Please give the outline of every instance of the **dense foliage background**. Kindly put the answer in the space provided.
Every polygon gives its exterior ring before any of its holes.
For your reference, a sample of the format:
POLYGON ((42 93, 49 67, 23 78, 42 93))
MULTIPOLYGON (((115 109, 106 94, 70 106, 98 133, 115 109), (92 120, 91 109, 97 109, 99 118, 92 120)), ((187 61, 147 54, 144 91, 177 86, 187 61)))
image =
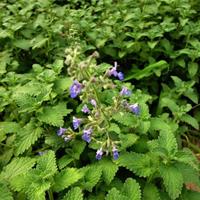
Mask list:
POLYGON ((1 0, 0 5, 0 134, 0 200, 23 200, 27 199, 34 200, 52 199, 65 200, 79 200, 83 199, 96 200, 123 200, 168 200, 172 199, 189 200, 200 200, 199 164, 198 157, 200 153, 199 132, 200 112, 199 93, 200 24, 200 0, 93 0, 89 1, 79 0, 1 0), (126 112, 114 115, 109 118, 113 126, 109 129, 121 142, 119 149, 119 159, 113 160, 111 156, 105 156, 99 161, 95 159, 95 153, 98 147, 93 144, 88 144, 82 140, 78 131, 76 139, 66 142, 56 134, 59 127, 71 127, 73 116, 83 117, 81 110, 84 100, 70 98, 69 91, 73 79, 77 78, 77 74, 84 62, 87 66, 94 65, 101 69, 91 74, 97 76, 113 65, 116 60, 120 70, 124 73, 125 79, 121 81, 109 78, 118 87, 112 90, 99 91, 103 96, 102 105, 112 106, 112 99, 124 84, 132 90, 131 103, 137 102, 141 108, 141 113, 140 117, 132 116, 126 112), (68 70, 75 66, 75 74, 68 70), (93 56, 94 52, 98 52, 99 56, 93 56))

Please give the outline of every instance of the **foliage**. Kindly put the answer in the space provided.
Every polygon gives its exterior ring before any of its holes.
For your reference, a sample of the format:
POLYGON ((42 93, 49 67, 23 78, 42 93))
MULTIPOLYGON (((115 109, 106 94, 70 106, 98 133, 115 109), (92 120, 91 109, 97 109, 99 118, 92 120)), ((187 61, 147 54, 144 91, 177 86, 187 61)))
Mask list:
POLYGON ((199 127, 200 119, 199 94, 200 22, 198 1, 192 0, 105 0, 101 1, 61 0, 1 0, 0 8, 0 118, 0 199, 7 200, 39 200, 47 199, 70 200, 82 199, 95 200, 130 200, 175 200, 195 200, 200 198, 199 162, 197 158, 200 152, 199 143, 199 127), (82 111, 85 104, 88 110, 82 111))

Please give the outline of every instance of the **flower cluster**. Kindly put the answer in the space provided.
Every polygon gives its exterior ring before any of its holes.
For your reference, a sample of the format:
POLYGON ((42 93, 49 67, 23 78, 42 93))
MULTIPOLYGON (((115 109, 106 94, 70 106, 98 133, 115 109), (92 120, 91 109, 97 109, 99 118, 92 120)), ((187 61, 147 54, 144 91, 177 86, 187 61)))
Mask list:
POLYGON ((113 83, 108 77, 112 76, 116 77, 120 80, 124 80, 124 74, 117 71, 117 61, 112 68, 108 68, 103 72, 105 72, 104 76, 95 75, 95 70, 90 68, 91 57, 88 62, 88 69, 86 62, 79 67, 84 70, 76 71, 77 67, 71 68, 71 74, 75 74, 73 83, 70 88, 70 97, 74 99, 79 96, 80 100, 83 102, 81 110, 80 117, 73 116, 72 121, 72 129, 61 128, 57 131, 57 135, 60 136, 67 142, 71 140, 76 137, 81 136, 82 140, 88 143, 96 143, 99 147, 96 152, 96 159, 101 160, 104 154, 106 155, 111 154, 114 160, 119 159, 119 154, 118 145, 121 143, 118 141, 114 141, 110 136, 109 130, 110 124, 109 120, 112 119, 112 115, 122 110, 128 110, 136 115, 140 115, 140 108, 138 103, 133 104, 129 104, 128 101, 129 98, 132 94, 131 90, 124 86, 123 85, 116 98, 114 96, 113 106, 104 104, 101 103, 101 91, 105 89, 110 85, 110 88, 118 88, 113 83))

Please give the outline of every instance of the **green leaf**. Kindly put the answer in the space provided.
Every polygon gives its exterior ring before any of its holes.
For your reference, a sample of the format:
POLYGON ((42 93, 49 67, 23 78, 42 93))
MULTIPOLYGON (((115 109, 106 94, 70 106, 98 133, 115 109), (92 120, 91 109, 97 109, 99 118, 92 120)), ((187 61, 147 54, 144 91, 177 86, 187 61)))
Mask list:
POLYGON ((0 122, 0 132, 3 133, 1 132, 6 133, 15 133, 20 129, 20 125, 18 123, 14 122, 13 122, 3 121, 5 122, 0 122))
POLYGON ((83 174, 78 170, 74 168, 67 168, 63 170, 59 173, 55 175, 54 182, 55 182, 53 188, 54 191, 59 192, 62 190, 67 188, 78 181, 81 177, 82 179, 83 174))
POLYGON ((176 160, 183 163, 190 165, 193 169, 198 170, 198 168, 199 162, 194 154, 190 149, 185 148, 177 152, 174 158, 176 160))
POLYGON ((189 62, 188 65, 188 71, 191 78, 192 78, 197 74, 198 70, 198 64, 194 62, 189 62))
POLYGON ((184 183, 191 183, 196 185, 200 187, 200 179, 198 170, 196 170, 189 165, 184 163, 176 163, 175 165, 176 167, 181 173, 182 174, 184 183))
POLYGON ((70 190, 68 192, 64 197, 62 200, 83 200, 83 195, 82 191, 79 187, 75 187, 70 190))
POLYGON ((66 103, 62 102, 55 106, 49 106, 43 107, 43 110, 39 113, 38 114, 38 119, 42 122, 44 122, 51 125, 55 126, 62 127, 64 123, 63 117, 68 115, 68 114, 72 112, 72 110, 66 108, 66 103))
POLYGON ((101 177, 102 173, 102 168, 100 166, 96 165, 92 165, 85 167, 81 169, 81 171, 84 175, 84 180, 81 181, 81 187, 89 191, 90 192, 91 192, 93 188, 99 181, 101 177))
POLYGON ((143 200, 161 200, 160 197, 159 192, 156 186, 152 184, 149 184, 147 183, 144 188, 143 191, 143 200))
POLYGON ((155 168, 153 164, 156 164, 156 162, 155 158, 153 162, 152 158, 148 154, 130 153, 123 153, 125 154, 121 154, 118 160, 116 161, 119 166, 122 166, 128 169, 133 172, 140 177, 147 177, 151 175, 155 172, 155 168))
POLYGON ((197 120, 193 117, 188 114, 184 114, 183 116, 182 114, 181 121, 185 122, 190 125, 194 128, 198 130, 199 128, 199 124, 197 120))
POLYGON ((145 78, 143 77, 148 77, 150 76, 158 70, 161 71, 167 68, 168 68, 168 63, 166 61, 162 60, 160 61, 159 61, 155 63, 149 65, 144 68, 145 69, 139 70, 135 70, 135 72, 133 73, 125 79, 126 81, 129 80, 134 79, 139 80, 145 78))
POLYGON ((6 185, 0 182, 0 199, 3 200, 13 200, 13 198, 12 194, 9 189, 6 185))
POLYGON ((12 162, 8 164, 3 170, 0 175, 0 177, 4 179, 9 180, 16 176, 20 174, 26 173, 28 171, 33 167, 35 163, 35 159, 34 159, 27 157, 19 157, 21 158, 16 158, 11 161, 12 162))
POLYGON ((46 152, 38 158, 37 163, 37 165, 36 170, 40 172, 41 177, 46 178, 47 178, 54 175, 57 172, 56 159, 54 151, 52 151, 48 150, 50 151, 46 152))
POLYGON ((115 175, 118 170, 118 166, 110 160, 106 159, 104 159, 100 161, 99 164, 100 165, 102 170, 102 174, 103 178, 107 185, 109 185, 112 181, 114 179, 115 175))
POLYGON ((123 150, 133 145, 134 144, 135 144, 139 137, 135 134, 126 134, 122 135, 122 134, 120 135, 121 145, 120 150, 123 150))
POLYGON ((174 166, 167 166, 161 165, 163 166, 159 166, 159 168, 160 174, 163 179, 166 190, 171 198, 174 200, 174 199, 178 198, 181 192, 183 185, 183 177, 180 171, 174 166))
POLYGON ((30 121, 28 124, 18 131, 16 138, 15 147, 15 154, 17 155, 21 154, 30 147, 31 147, 31 145, 35 143, 42 134, 43 130, 41 127, 37 127, 34 121, 30 121))
POLYGON ((122 190, 122 194, 127 197, 127 200, 131 199, 132 200, 140 200, 141 198, 141 193, 140 186, 134 179, 130 178, 127 178, 125 182, 122 190))
POLYGON ((126 126, 133 127, 137 127, 138 123, 136 115, 135 117, 134 114, 126 112, 119 112, 115 114, 112 117, 113 119, 119 123, 124 125, 126 126))
POLYGON ((32 46, 30 40, 20 39, 21 40, 17 39, 19 40, 13 41, 13 45, 16 47, 26 50, 27 50, 32 46))
POLYGON ((125 200, 125 197, 115 188, 111 188, 113 189, 109 190, 108 194, 106 195, 105 200, 125 200))

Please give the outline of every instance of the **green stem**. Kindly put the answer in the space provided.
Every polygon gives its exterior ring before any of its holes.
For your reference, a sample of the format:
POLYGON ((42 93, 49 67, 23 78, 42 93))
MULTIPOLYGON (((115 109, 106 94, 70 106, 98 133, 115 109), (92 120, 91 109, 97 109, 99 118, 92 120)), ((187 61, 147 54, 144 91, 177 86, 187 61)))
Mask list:
POLYGON ((53 194, 51 189, 49 189, 48 192, 49 200, 54 200, 53 194))

